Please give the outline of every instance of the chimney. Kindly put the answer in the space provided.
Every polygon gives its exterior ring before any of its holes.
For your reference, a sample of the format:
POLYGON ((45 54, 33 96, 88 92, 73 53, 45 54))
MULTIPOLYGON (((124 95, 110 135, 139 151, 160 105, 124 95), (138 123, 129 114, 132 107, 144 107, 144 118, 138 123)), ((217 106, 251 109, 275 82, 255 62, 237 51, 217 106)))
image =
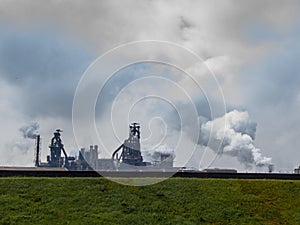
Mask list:
POLYGON ((40 135, 37 135, 36 138, 36 149, 35 162, 35 166, 38 167, 40 166, 40 135))

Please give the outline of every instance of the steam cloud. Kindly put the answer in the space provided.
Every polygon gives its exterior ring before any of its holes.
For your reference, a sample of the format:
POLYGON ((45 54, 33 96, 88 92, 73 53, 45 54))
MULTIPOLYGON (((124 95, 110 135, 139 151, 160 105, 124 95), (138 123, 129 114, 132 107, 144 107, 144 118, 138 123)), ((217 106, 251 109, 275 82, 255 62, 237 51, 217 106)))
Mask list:
MULTIPOLYGON (((217 119, 203 123, 201 127, 201 136, 199 142, 199 144, 206 146, 208 145, 209 137, 211 134, 211 141, 214 142, 221 143, 219 153, 227 154, 237 158, 239 162, 243 164, 247 167, 251 167, 254 165, 259 167, 271 165, 271 158, 265 157, 262 154, 260 149, 254 146, 254 142, 257 124, 250 120, 248 112, 243 112, 234 110, 217 119), (223 136, 225 138, 222 140, 223 136)), ((214 149, 212 150, 216 151, 219 149, 214 149)))
POLYGON ((150 150, 142 152, 144 153, 143 156, 147 161, 159 161, 162 154, 169 154, 174 158, 175 158, 175 154, 173 149, 171 149, 167 144, 163 144, 161 145, 153 151, 150 150))
POLYGON ((24 138, 26 138, 35 139, 38 134, 39 124, 36 122, 31 122, 23 126, 19 129, 22 133, 24 138))

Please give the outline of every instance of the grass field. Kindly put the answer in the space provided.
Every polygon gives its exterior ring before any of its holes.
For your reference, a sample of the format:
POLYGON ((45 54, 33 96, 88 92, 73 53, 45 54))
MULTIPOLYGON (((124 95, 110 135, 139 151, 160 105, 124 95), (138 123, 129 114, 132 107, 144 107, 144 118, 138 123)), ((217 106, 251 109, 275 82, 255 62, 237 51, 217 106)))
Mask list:
POLYGON ((115 183, 102 178, 0 178, 0 224, 106 224, 132 224, 136 225, 143 224, 261 224, 300 224, 300 181, 243 180, 194 179, 172 178, 154 185, 141 187, 126 186, 115 183))

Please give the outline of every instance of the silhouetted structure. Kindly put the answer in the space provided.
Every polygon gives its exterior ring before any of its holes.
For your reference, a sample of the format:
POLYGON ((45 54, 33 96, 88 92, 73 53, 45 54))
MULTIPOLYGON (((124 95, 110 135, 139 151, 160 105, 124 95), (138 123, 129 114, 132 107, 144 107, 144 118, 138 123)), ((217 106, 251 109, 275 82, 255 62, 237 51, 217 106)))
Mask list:
POLYGON ((143 158, 141 154, 140 143, 140 127, 138 123, 132 123, 129 127, 129 138, 125 140, 123 144, 120 147, 116 149, 112 155, 112 159, 132 166, 145 166, 146 164, 147 163, 143 162, 143 158))
POLYGON ((35 159, 35 167, 39 167, 40 165, 40 154, 41 156, 40 151, 41 153, 40 148, 40 135, 37 135, 36 138, 36 144, 35 159))
POLYGON ((99 152, 98 145, 90 145, 88 149, 82 148, 80 149, 78 157, 68 157, 61 139, 61 134, 62 130, 58 129, 54 132, 54 136, 51 140, 49 147, 50 149, 50 153, 47 157, 47 162, 40 162, 40 137, 39 134, 36 138, 35 165, 36 167, 49 168, 64 168, 70 170, 79 170, 86 171, 97 170, 108 171, 134 169, 135 166, 141 166, 144 168, 137 168, 141 170, 173 169, 173 155, 168 153, 160 153, 160 160, 155 163, 151 162, 144 162, 141 151, 140 136, 141 138, 140 125, 137 123, 132 123, 129 127, 129 136, 120 147, 114 151, 111 158, 99 158, 98 156, 99 152))
POLYGON ((62 130, 58 129, 54 132, 54 136, 51 140, 51 143, 49 147, 50 149, 50 155, 47 155, 47 163, 43 162, 39 162, 40 148, 40 138, 39 134, 37 137, 36 156, 36 160, 35 165, 38 167, 45 167, 62 168, 62 167, 66 168, 70 170, 75 170, 76 166, 75 157, 68 157, 68 156, 64 148, 64 146, 60 137, 61 135, 62 130), (64 157, 61 156, 61 153, 63 153, 64 157))

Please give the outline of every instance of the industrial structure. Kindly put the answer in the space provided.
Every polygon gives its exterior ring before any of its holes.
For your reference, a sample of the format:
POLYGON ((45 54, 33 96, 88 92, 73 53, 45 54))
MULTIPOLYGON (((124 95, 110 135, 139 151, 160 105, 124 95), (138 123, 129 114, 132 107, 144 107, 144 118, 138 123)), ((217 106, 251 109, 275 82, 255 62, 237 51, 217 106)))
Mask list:
POLYGON ((61 135, 62 130, 58 129, 54 132, 54 136, 51 140, 51 143, 49 147, 50 149, 50 155, 47 155, 47 162, 40 162, 40 135, 37 135, 36 142, 35 165, 36 167, 40 167, 65 168, 71 170, 75 170, 76 166, 75 157, 69 156, 67 154, 64 148, 64 146, 60 137, 61 135), (62 152, 64 156, 63 158, 62 156, 62 152))
MULTIPOLYGON (((139 123, 132 123, 129 127, 129 136, 112 154, 111 158, 99 158, 99 150, 98 145, 90 145, 88 149, 82 148, 79 151, 78 157, 68 156, 61 138, 62 130, 57 129, 54 133, 49 146, 50 153, 47 157, 47 162, 41 162, 41 139, 40 135, 36 135, 35 161, 35 167, 44 169, 48 168, 57 169, 59 168, 72 171, 90 171, 94 170, 99 171, 163 171, 175 172, 177 171, 184 172, 195 172, 200 170, 195 168, 183 167, 173 167, 174 154, 163 152, 154 152, 159 154, 153 161, 149 162, 144 161, 142 154, 140 141, 141 135, 141 129, 139 123)), ((237 170, 229 169, 208 168, 201 171, 205 173, 237 173, 237 170)), ((300 174, 300 167, 294 170, 294 173, 300 174)), ((274 166, 270 164, 269 169, 270 174, 273 170, 274 166)))
POLYGON ((79 170, 91 170, 92 168, 96 168, 97 164, 98 156, 98 147, 99 146, 95 145, 96 146, 90 145, 90 147, 89 151, 86 151, 85 148, 81 148, 80 152, 79 150, 79 155, 77 163, 78 166, 79 164, 79 170))
POLYGON ((138 123, 133 123, 133 124, 129 126, 129 138, 125 140, 123 144, 116 149, 112 155, 112 159, 117 162, 120 163, 120 161, 123 165, 126 164, 132 166, 146 166, 146 162, 143 162, 143 158, 141 154, 140 135, 140 127, 138 123))
POLYGON ((41 162, 40 159, 41 152, 40 135, 37 135, 36 139, 35 162, 35 167, 52 168, 64 168, 68 170, 98 170, 102 171, 125 170, 135 170, 138 168, 144 170, 174 169, 173 166, 173 155, 168 153, 160 153, 160 161, 148 162, 143 161, 143 158, 141 150, 140 135, 140 125, 137 123, 132 123, 129 127, 129 136, 113 153, 111 158, 99 158, 99 152, 98 145, 90 145, 89 151, 84 148, 80 149, 78 157, 68 156, 61 139, 61 134, 62 130, 58 129, 54 132, 54 136, 51 140, 49 147, 50 151, 50 155, 47 155, 47 162, 41 162))
MULTIPOLYGON (((80 148, 78 157, 68 156, 67 152, 64 147, 61 137, 62 130, 57 129, 54 133, 49 146, 50 153, 47 157, 47 162, 41 162, 41 135, 35 135, 34 167, 0 167, 0 176, 43 176, 56 177, 63 176, 80 177, 85 176, 128 177, 171 177, 169 176, 182 177, 209 178, 227 178, 250 179, 270 179, 293 180, 300 180, 300 166, 294 169, 293 173, 273 173, 274 165, 269 165, 269 173, 241 173, 234 169, 207 168, 201 171, 193 167, 173 167, 174 154, 167 151, 163 151, 156 149, 151 156, 153 161, 149 162, 145 162, 143 158, 143 152, 141 149, 140 136, 141 138, 140 126, 138 123, 134 123, 129 126, 129 137, 115 150, 110 158, 99 158, 99 154, 100 150, 97 145, 90 145, 88 149, 80 148)), ((147 151, 145 156, 149 157, 149 151, 147 151)))
POLYGON ((41 142, 40 139, 40 135, 37 135, 36 138, 36 144, 35 159, 35 167, 39 167, 40 163, 40 154, 41 156, 40 147, 41 142))

